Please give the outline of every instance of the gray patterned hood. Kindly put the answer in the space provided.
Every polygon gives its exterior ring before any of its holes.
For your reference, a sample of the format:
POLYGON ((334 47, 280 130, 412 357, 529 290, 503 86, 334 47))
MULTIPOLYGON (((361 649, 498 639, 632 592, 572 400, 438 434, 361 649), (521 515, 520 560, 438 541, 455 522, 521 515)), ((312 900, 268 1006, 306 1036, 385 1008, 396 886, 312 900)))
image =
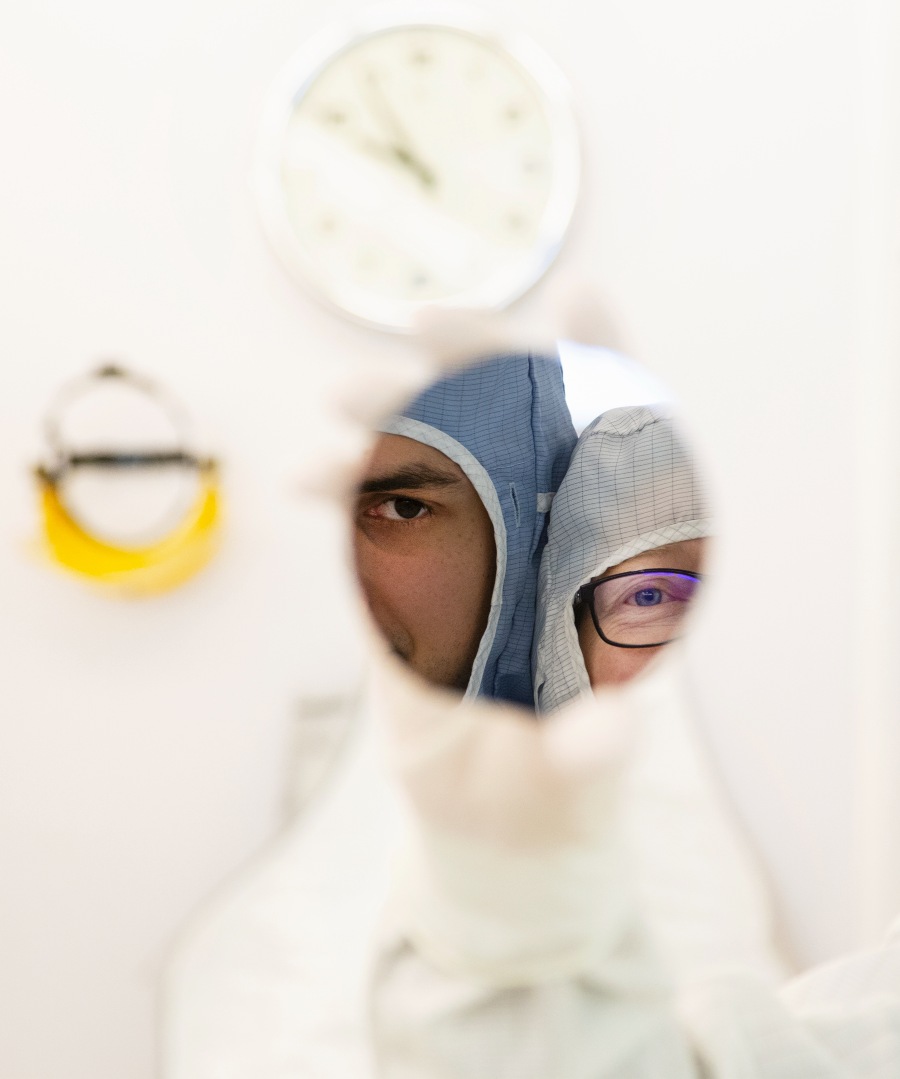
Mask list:
POLYGON ((679 434, 665 406, 613 408, 593 421, 580 436, 567 473, 552 505, 548 538, 541 562, 535 642, 535 703, 540 712, 552 712, 591 689, 578 640, 572 604, 578 588, 614 565, 658 546, 710 535, 711 525, 707 504, 697 476, 694 457, 679 434))

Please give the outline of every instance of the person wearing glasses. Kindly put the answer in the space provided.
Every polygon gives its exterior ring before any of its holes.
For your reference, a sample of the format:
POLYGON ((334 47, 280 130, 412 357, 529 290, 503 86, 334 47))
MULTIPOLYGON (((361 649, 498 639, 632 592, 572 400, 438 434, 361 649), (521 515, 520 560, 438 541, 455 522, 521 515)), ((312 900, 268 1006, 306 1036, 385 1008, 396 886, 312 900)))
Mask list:
POLYGON ((535 699, 540 712, 552 712, 593 688, 623 684, 641 672, 666 644, 682 635, 685 619, 698 592, 711 519, 692 454, 681 439, 670 416, 658 407, 615 408, 596 418, 581 435, 568 470, 553 505, 541 571, 535 659, 535 699))

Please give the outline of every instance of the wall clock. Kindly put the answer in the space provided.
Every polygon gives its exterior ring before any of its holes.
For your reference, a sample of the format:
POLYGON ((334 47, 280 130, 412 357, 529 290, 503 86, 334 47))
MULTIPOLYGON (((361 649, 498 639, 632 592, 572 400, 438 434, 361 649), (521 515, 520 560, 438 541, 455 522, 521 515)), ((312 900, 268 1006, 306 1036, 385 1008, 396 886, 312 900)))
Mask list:
POLYGON ((275 251, 294 277, 335 310, 368 326, 395 332, 409 331, 417 310, 428 304, 497 310, 516 300, 542 276, 558 253, 574 211, 580 176, 579 139, 564 77, 543 51, 527 38, 472 20, 385 19, 363 18, 317 37, 292 62, 272 90, 262 127, 255 182, 263 227, 275 251))

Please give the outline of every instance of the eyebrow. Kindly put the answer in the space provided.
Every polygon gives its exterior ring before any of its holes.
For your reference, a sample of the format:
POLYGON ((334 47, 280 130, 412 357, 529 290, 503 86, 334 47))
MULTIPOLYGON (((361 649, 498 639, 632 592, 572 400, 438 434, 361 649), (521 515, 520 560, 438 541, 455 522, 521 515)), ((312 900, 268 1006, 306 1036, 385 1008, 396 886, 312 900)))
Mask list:
POLYGON ((367 479, 359 485, 358 490, 360 494, 383 492, 400 489, 407 490, 415 490, 427 487, 446 487, 458 484, 460 478, 426 465, 411 465, 390 474, 367 479))

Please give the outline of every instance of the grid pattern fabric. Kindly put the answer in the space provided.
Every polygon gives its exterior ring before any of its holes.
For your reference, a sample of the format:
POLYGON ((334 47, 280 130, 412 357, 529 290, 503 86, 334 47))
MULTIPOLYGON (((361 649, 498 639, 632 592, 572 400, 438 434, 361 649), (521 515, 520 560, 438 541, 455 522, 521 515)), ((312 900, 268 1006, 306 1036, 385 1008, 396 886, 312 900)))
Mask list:
POLYGON ((678 434, 673 421, 662 406, 614 408, 597 418, 582 434, 551 510, 548 539, 541 565, 535 647, 535 696, 539 711, 550 713, 591 688, 579 645, 573 611, 573 599, 579 587, 615 564, 664 544, 709 535, 710 525, 706 500, 696 472, 693 456, 678 434))
MULTIPOLYGON (((478 463, 481 469, 469 469, 461 458, 458 462, 476 487, 492 518, 498 552, 497 574, 488 625, 481 643, 467 693, 533 705, 531 660, 539 566, 546 533, 547 494, 558 490, 577 439, 565 399, 562 371, 558 358, 526 354, 514 354, 492 357, 433 385, 403 411, 402 417, 417 422, 415 437, 449 454, 447 436, 463 447, 478 463), (484 496, 485 473, 497 499, 484 496)), ((407 434, 410 429, 395 421, 382 429, 407 434)))

